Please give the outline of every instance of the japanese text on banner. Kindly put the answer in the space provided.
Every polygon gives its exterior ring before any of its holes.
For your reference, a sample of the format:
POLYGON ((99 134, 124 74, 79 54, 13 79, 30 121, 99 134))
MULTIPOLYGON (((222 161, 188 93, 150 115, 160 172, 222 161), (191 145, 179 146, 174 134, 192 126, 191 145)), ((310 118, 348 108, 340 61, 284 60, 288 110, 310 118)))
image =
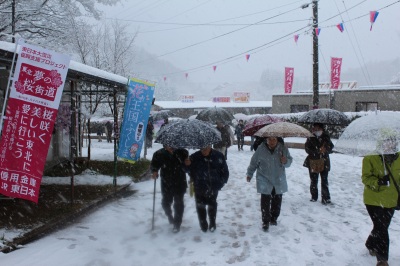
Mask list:
POLYGON ((340 84, 340 76, 341 72, 342 58, 336 58, 332 57, 331 60, 331 89, 338 89, 340 84))
POLYGON ((120 138, 119 149, 117 154, 119 158, 132 162, 137 161, 140 157, 140 155, 143 144, 144 137, 146 133, 146 127, 148 119, 149 118, 154 91, 154 85, 137 79, 130 79, 128 85, 128 91, 126 99, 120 138))
POLYGON ((294 75, 294 68, 285 67, 285 80, 284 87, 285 93, 291 94, 292 90, 294 75))
POLYGON ((7 104, 4 125, 0 143, 0 193, 6 196, 25 199, 36 202, 38 201, 41 180, 56 117, 70 60, 68 56, 60 54, 38 47, 26 44, 19 44, 19 55, 14 74, 16 79, 11 88, 10 97, 7 104))

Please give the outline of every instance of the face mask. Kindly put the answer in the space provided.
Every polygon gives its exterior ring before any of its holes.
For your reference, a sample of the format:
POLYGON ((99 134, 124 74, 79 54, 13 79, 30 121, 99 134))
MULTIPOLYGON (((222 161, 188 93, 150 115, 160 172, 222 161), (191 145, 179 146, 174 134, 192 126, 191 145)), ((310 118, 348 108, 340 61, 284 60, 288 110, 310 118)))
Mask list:
POLYGON ((314 134, 318 137, 320 137, 321 136, 323 132, 321 131, 315 131, 314 134))

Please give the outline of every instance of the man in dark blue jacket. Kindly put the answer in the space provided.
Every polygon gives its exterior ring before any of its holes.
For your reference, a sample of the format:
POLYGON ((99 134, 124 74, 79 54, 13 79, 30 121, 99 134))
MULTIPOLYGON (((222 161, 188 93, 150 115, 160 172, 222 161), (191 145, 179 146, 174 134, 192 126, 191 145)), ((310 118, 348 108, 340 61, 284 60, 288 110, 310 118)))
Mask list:
POLYGON ((211 148, 211 146, 208 146, 192 154, 185 162, 189 168, 191 180, 194 184, 194 188, 196 204, 196 208, 201 230, 205 233, 208 229, 212 232, 215 232, 216 226, 217 202, 218 192, 227 183, 229 176, 229 172, 225 157, 222 153, 211 148), (209 225, 207 221, 207 213, 208 211, 209 225), (208 210, 205 209, 208 204, 208 210))

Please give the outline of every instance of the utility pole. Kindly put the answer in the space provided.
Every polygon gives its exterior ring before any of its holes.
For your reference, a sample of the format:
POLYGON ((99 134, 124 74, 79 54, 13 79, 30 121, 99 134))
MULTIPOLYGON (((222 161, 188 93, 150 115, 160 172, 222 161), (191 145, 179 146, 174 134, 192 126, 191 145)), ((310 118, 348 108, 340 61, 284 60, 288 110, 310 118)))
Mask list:
POLYGON ((318 36, 316 31, 318 27, 318 0, 313 0, 312 2, 313 14, 313 29, 312 33, 313 39, 313 109, 318 109, 319 107, 319 66, 318 45, 318 36))
POLYGON ((11 21, 12 35, 13 35, 12 39, 12 43, 15 43, 15 34, 16 28, 15 30, 15 25, 16 21, 15 23, 16 6, 15 0, 13 0, 11 4, 13 5, 11 5, 12 13, 11 11, 12 16, 11 21))

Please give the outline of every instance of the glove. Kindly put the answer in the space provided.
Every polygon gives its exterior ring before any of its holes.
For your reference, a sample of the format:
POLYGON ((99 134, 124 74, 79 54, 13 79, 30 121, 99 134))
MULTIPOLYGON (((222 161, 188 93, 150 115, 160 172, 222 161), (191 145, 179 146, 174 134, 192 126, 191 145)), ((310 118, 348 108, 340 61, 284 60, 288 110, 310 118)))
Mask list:
POLYGON ((378 180, 378 185, 381 186, 388 186, 389 184, 389 175, 386 175, 384 176, 378 180))

